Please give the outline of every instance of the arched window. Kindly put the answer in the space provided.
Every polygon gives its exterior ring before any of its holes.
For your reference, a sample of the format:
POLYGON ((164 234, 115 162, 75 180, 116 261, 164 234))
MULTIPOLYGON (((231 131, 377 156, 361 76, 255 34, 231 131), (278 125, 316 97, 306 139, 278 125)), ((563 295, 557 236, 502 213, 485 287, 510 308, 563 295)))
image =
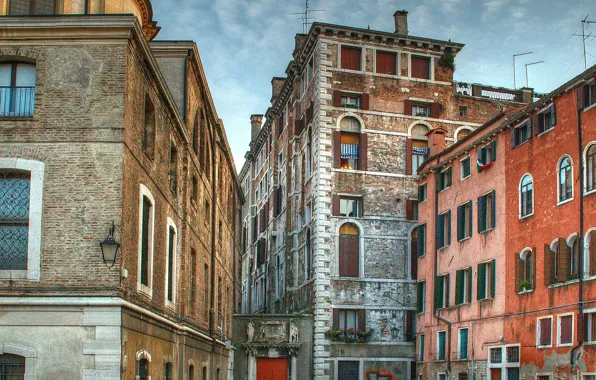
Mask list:
POLYGON ((8 62, 4 63, 0 63, 0 117, 32 117, 34 112, 35 94, 36 69, 35 65, 29 63, 15 62, 8 62))
POLYGON ((461 141, 463 139, 471 133, 471 130, 466 128, 461 128, 457 133, 455 137, 457 142, 461 141))
POLYGON ((312 128, 309 128, 307 132, 307 139, 306 166, 306 175, 308 179, 311 176, 313 167, 313 159, 312 154, 313 156, 312 145, 312 128))
POLYGON ((56 0, 9 0, 9 5, 8 14, 16 16, 21 15, 49 15, 56 14, 56 0))
POLYGON ((558 182, 559 202, 563 202, 568 200, 573 197, 573 188, 571 160, 567 155, 560 162, 558 169, 558 182))
POLYGON ((207 367, 203 366, 202 371, 202 380, 208 380, 207 375, 207 367))
POLYGON ((570 248, 569 261, 570 279, 578 278, 579 270, 579 239, 575 235, 568 244, 570 248))
POLYGON ((586 185, 586 191, 591 191, 596 190, 596 143, 592 143, 586 152, 585 162, 586 168, 586 174, 585 179, 586 185))
POLYGON ((0 356, 0 379, 15 380, 25 379, 25 357, 20 356, 11 354, 4 354, 0 356))
POLYGON ((339 276, 344 277, 359 277, 359 251, 360 239, 358 227, 351 223, 345 223, 340 227, 339 234, 339 276))
POLYGON ((523 177, 520 184, 520 216, 523 217, 533 214, 533 183, 531 175, 528 174, 523 177))
POLYGON ((311 239, 311 233, 310 229, 307 229, 306 235, 305 250, 305 258, 306 274, 306 278, 307 280, 312 278, 313 272, 312 258, 311 239))
POLYGON ((216 375, 216 380, 220 380, 220 370, 221 369, 217 368, 216 375))
POLYGON ((150 158, 154 158, 154 149, 155 133, 156 125, 155 108, 148 94, 145 95, 144 112, 144 125, 143 132, 142 147, 145 152, 150 158))
POLYGON ((149 372, 149 360, 145 358, 143 358, 138 361, 137 368, 137 373, 136 375, 138 380, 148 380, 150 379, 149 372))
POLYGON ((167 380, 173 380, 173 365, 171 362, 167 362, 164 366, 164 379, 167 380))
POLYGON ((412 155, 410 161, 412 166, 411 169, 411 173, 416 176, 417 170, 421 163, 425 161, 428 157, 429 153, 428 144, 428 139, 426 135, 429 131, 428 127, 422 124, 418 124, 413 126, 411 132, 412 155))
POLYGON ((340 154, 341 158, 341 169, 357 170, 361 169, 361 134, 360 136, 361 126, 359 121, 356 117, 350 116, 346 116, 341 120, 340 124, 341 136, 340 134, 341 148, 340 154))
POLYGON ((188 380, 194 380, 194 365, 190 364, 188 370, 188 380))
POLYGON ((532 250, 528 249, 524 249, 519 256, 519 261, 520 259, 518 270, 519 270, 518 275, 519 287, 527 289, 533 289, 534 285, 535 267, 534 256, 532 250))

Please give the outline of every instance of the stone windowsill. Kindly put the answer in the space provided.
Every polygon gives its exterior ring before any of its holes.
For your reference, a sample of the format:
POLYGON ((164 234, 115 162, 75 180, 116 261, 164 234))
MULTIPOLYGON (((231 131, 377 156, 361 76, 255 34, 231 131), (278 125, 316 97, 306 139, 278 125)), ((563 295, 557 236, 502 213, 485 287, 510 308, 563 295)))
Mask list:
POLYGON ((548 286, 549 289, 556 288, 573 284, 575 283, 579 283, 579 279, 575 279, 573 280, 569 280, 565 282, 563 282, 552 284, 548 286))
POLYGON ((529 289, 523 290, 517 292, 518 295, 522 295, 527 294, 534 292, 534 288, 529 289))

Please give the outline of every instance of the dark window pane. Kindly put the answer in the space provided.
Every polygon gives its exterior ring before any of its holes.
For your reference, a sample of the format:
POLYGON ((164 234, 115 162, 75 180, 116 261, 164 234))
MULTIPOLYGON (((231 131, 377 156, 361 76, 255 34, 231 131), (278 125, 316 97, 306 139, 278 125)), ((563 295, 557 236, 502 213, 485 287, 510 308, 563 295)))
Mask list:
POLYGON ((359 380, 359 362, 355 361, 338 361, 338 379, 347 380, 359 380))
POLYGON ((29 213, 30 181, 30 172, 0 172, 0 270, 27 270, 29 213))

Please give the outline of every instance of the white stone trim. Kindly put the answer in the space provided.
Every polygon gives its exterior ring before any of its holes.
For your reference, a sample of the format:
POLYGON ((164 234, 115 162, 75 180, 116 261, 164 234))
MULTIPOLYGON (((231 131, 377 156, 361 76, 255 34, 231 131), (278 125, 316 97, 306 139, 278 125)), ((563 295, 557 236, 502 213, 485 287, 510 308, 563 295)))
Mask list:
POLYGON ((575 324, 575 313, 573 312, 569 312, 565 313, 557 314, 557 347, 569 347, 573 346, 574 342, 575 324), (571 342, 569 343, 562 344, 561 341, 561 317, 565 317, 563 316, 571 316, 572 318, 571 333, 571 342))
MULTIPOLYGON (((590 194, 594 192, 596 192, 596 188, 589 191, 587 189, 587 181, 588 175, 587 177, 588 172, 587 157, 588 150, 593 146, 596 146, 596 141, 592 141, 587 144, 586 145, 582 154, 583 154, 583 160, 584 166, 583 164, 584 185, 583 192, 584 190, 584 195, 590 194)), ((594 168, 595 172, 594 174, 596 175, 596 168, 594 168)))
POLYGON ((573 175, 574 171, 573 164, 574 166, 573 158, 568 154, 563 154, 557 162, 556 171, 556 177, 557 199, 557 205, 561 205, 571 201, 574 199, 574 177, 573 175), (571 175, 570 173, 571 189, 571 197, 562 201, 560 197, 561 196, 560 191, 560 168, 562 163, 565 158, 569 158, 570 162, 570 167, 571 175))
POLYGON ((169 284, 169 275, 168 271, 169 267, 169 251, 166 255, 166 267, 165 284, 164 301, 166 306, 174 310, 175 310, 175 306, 177 293, 177 280, 178 244, 178 240, 179 236, 177 227, 174 221, 168 216, 167 221, 166 229, 167 227, 166 236, 166 250, 169 250, 170 227, 174 229, 175 238, 173 242, 173 261, 172 268, 173 272, 172 277, 172 299, 171 301, 167 299, 167 296, 169 284))
POLYGON ((539 349, 549 348, 553 346, 553 333, 552 335, 553 327, 553 317, 554 316, 550 315, 549 316, 539 317, 536 318, 536 348, 539 349), (540 345, 540 337, 541 333, 540 326, 540 320, 542 320, 543 319, 549 319, 551 320, 550 329, 550 343, 547 345, 540 345))
POLYGON ((19 158, 0 158, 0 169, 16 169, 30 172, 29 220, 28 233, 28 247, 27 270, 0 270, 0 278, 5 279, 18 279, 36 282, 40 282, 41 272, 41 250, 42 228, 43 202, 43 189, 45 169, 45 163, 38 161, 19 158))
POLYGON ((36 349, 12 343, 4 343, 0 342, 0 355, 5 354, 11 354, 20 356, 25 358, 25 367, 24 380, 36 380, 36 369, 38 353, 36 349))
POLYGON ((535 201, 535 196, 533 176, 528 172, 527 172, 522 175, 518 184, 518 217, 520 220, 531 216, 534 215, 535 201), (530 178, 532 189, 532 211, 526 215, 522 215, 522 191, 521 189, 523 180, 527 176, 531 177, 530 178))
POLYGON ((584 236, 584 242, 583 240, 584 245, 583 249, 584 251, 583 255, 584 261, 583 266, 584 264, 584 268, 583 275, 584 273, 584 278, 589 278, 590 276, 590 259, 589 255, 590 251, 589 252, 591 243, 592 244, 596 244, 596 242, 592 242, 590 238, 590 234, 592 231, 596 231, 596 227, 592 227, 587 230, 584 236))
POLYGON ((453 140, 456 142, 460 141, 457 138, 458 133, 462 130, 468 130, 471 132, 475 130, 473 129, 468 126, 459 126, 454 132, 453 140))
POLYGON ((149 189, 145 185, 141 184, 139 186, 139 198, 138 241, 138 251, 137 274, 137 291, 147 294, 150 298, 152 297, 153 271, 153 261, 154 239, 155 209, 156 203, 149 189), (141 266, 142 244, 142 222, 143 198, 147 197, 151 203, 151 206, 149 218, 149 227, 150 231, 148 231, 149 240, 148 255, 148 285, 141 284, 141 266))

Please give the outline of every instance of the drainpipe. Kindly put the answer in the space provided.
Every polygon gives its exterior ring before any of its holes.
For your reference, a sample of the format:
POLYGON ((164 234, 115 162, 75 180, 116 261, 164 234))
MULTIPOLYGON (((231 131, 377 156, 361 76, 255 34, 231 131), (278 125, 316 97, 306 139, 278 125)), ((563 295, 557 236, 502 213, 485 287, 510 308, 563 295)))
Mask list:
MULTIPOLYGON (((433 270, 434 274, 433 279, 434 289, 436 289, 436 282, 438 274, 438 244, 436 236, 437 230, 437 225, 439 209, 439 191, 437 186, 436 175, 435 171, 435 188, 434 217, 435 232, 434 247, 434 265, 433 270)), ((451 344, 452 322, 442 317, 438 313, 438 311, 435 307, 434 312, 434 316, 438 321, 442 321, 448 325, 448 340, 446 336, 447 346, 446 353, 446 357, 448 368, 448 372, 451 373, 451 360, 450 356, 451 352, 451 344)), ((437 156, 437 166, 440 161, 440 156, 437 156)))
MULTIPOLYGON (((577 122, 579 167, 580 171, 579 180, 579 190, 580 194, 579 201, 579 232, 578 237, 579 269, 578 273, 579 283, 579 297, 578 304, 579 314, 577 323, 578 327, 577 331, 579 336, 578 343, 571 351, 571 363, 573 367, 577 367, 581 355, 577 355, 575 351, 579 350, 583 346, 585 333, 584 332, 583 300, 584 254, 583 234, 584 228, 584 161, 583 154, 582 117, 583 107, 581 110, 578 103, 577 108, 577 122)), ((576 91, 582 91, 581 87, 576 91)))
POLYGON ((216 344, 215 339, 217 338, 215 335, 216 326, 215 301, 215 287, 217 287, 215 266, 216 262, 216 251, 215 247, 216 241, 216 223, 215 223, 217 203, 216 188, 216 153, 217 148, 215 128, 217 128, 217 124, 210 128, 208 126, 208 131, 210 132, 211 160, 210 164, 211 168, 211 194, 212 198, 211 213, 211 263, 210 274, 211 278, 210 297, 210 312, 209 329, 210 335, 213 339, 211 347, 210 364, 210 372, 214 373, 215 348, 216 344))

